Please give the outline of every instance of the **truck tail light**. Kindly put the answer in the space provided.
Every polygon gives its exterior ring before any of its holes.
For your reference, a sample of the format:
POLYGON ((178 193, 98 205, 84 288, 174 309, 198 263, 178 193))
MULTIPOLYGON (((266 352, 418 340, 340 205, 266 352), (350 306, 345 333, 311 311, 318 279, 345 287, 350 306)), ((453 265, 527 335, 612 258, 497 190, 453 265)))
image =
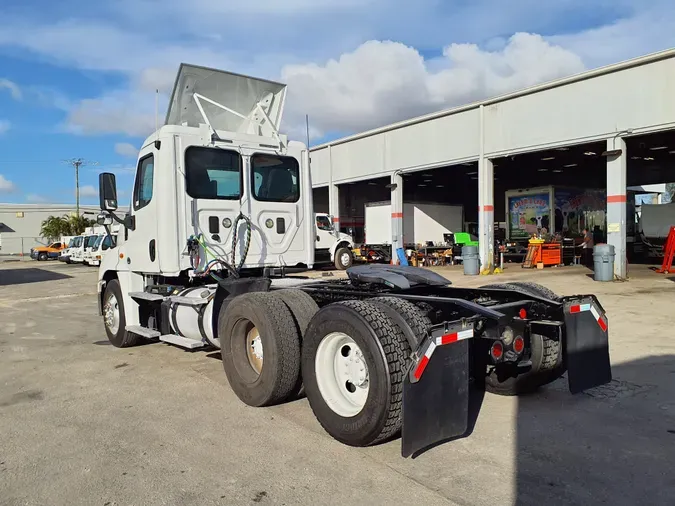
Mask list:
POLYGON ((514 351, 519 354, 523 352, 525 345, 524 340, 522 336, 518 336, 514 341, 513 346, 514 351))
POLYGON ((503 346, 501 342, 499 341, 495 341, 492 346, 490 350, 491 357, 495 360, 499 360, 502 358, 503 354, 503 346))

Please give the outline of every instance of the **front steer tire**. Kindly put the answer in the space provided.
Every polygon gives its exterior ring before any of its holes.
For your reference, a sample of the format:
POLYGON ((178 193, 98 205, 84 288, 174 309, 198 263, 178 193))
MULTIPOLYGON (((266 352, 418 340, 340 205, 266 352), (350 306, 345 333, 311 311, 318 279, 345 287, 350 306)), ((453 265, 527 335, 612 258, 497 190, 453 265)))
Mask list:
POLYGON ((381 442, 399 433, 401 426, 402 397, 406 363, 405 338, 398 326, 391 320, 383 309, 369 302, 352 300, 333 303, 322 308, 311 321, 306 333, 302 353, 302 368, 306 395, 313 413, 325 431, 338 441, 351 446, 363 447, 381 442), (316 361, 317 351, 321 342, 331 333, 343 333, 352 338, 362 352, 368 371, 369 391, 364 405, 360 411, 353 416, 344 417, 339 415, 327 404, 318 386, 317 374, 326 374, 325 370, 317 371, 316 361))
POLYGON ((121 348, 131 347, 139 344, 141 337, 135 334, 125 331, 126 323, 124 305, 122 294, 119 282, 116 278, 107 282, 103 300, 104 324, 107 336, 111 344, 116 347, 121 348), (115 311, 115 305, 117 306, 116 311, 118 315, 118 323, 116 331, 114 333, 105 321, 107 310, 115 311))
POLYGON ((219 315, 218 330, 223 365, 231 388, 240 400, 250 406, 259 407, 281 403, 292 395, 297 385, 300 372, 300 340, 297 327, 291 311, 281 298, 270 292, 253 292, 234 297, 219 315), (263 352, 262 367, 259 374, 254 370, 247 356, 247 333, 251 325, 255 326, 259 333, 263 352))
POLYGON ((334 261, 335 268, 339 270, 345 270, 349 268, 353 265, 354 257, 352 252, 350 248, 345 247, 341 247, 335 252, 334 261))

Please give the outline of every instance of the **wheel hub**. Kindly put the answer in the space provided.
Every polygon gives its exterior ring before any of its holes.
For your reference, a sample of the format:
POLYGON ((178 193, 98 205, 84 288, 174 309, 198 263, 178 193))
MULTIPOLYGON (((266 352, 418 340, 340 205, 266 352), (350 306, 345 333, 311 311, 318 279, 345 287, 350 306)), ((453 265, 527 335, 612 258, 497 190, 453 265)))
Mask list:
POLYGON ((105 304, 103 309, 104 317, 104 322, 106 326, 113 334, 117 334, 119 323, 119 308, 116 297, 112 294, 107 300, 105 304))
POLYGON ((350 258, 348 253, 343 253, 340 258, 341 258, 342 265, 347 265, 349 262, 350 258))
POLYGON ((368 372, 366 369, 366 365, 361 351, 359 348, 353 349, 346 344, 341 351, 341 354, 347 353, 347 357, 343 355, 343 360, 339 362, 338 366, 341 370, 344 377, 351 383, 357 387, 364 387, 368 380, 368 372))
POLYGON ((259 332, 256 327, 252 327, 248 332, 246 337, 247 341, 247 345, 246 349, 249 362, 252 368, 259 374, 261 373, 263 364, 263 344, 259 332))
POLYGON ((316 374, 318 386, 322 396, 329 407, 337 414, 344 417, 352 417, 358 414, 364 407, 368 397, 369 389, 369 372, 363 353, 355 341, 349 336, 340 332, 334 332, 324 337, 317 350, 315 361, 316 374))

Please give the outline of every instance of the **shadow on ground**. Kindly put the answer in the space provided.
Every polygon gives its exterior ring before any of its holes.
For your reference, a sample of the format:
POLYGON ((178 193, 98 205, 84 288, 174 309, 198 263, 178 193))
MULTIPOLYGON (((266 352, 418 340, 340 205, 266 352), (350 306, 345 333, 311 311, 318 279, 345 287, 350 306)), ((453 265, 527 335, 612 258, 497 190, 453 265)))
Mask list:
POLYGON ((568 393, 566 376, 533 395, 519 398, 517 429, 517 488, 516 505, 589 505, 596 504, 627 505, 672 505, 675 495, 675 368, 675 354, 643 359, 614 366, 612 383, 575 395, 568 393))
POLYGON ((19 269, 6 269, 0 270, 0 286, 4 286, 52 281, 67 279, 74 277, 69 275, 37 268, 23 268, 19 269))

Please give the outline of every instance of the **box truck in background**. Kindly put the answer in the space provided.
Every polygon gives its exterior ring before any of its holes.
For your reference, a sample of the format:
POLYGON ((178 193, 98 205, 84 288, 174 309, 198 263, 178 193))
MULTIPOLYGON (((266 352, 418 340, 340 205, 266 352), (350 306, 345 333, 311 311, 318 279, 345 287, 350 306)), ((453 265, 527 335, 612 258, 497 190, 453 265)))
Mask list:
MULTIPOLYGON (((431 203, 404 202, 403 207, 403 235, 402 242, 405 248, 415 249, 417 245, 439 245, 447 243, 446 236, 457 232, 463 232, 464 218, 463 206, 431 203)), ((390 201, 366 203, 364 212, 365 232, 364 244, 358 248, 359 255, 367 260, 387 262, 391 261, 392 227, 392 207, 390 201)))

